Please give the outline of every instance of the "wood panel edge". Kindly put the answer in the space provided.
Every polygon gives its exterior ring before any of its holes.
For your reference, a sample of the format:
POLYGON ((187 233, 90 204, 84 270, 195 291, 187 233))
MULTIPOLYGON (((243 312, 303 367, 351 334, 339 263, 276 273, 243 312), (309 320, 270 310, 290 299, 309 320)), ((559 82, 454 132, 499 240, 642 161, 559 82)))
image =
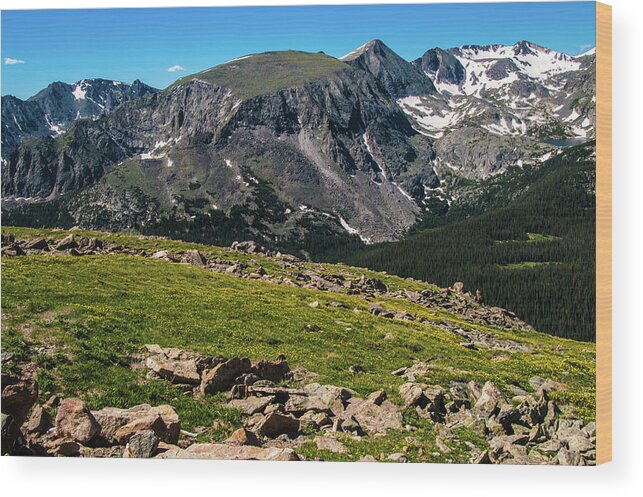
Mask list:
POLYGON ((612 6, 596 2, 596 117, 597 129, 596 152, 596 346, 596 421, 597 465, 612 461, 612 6))

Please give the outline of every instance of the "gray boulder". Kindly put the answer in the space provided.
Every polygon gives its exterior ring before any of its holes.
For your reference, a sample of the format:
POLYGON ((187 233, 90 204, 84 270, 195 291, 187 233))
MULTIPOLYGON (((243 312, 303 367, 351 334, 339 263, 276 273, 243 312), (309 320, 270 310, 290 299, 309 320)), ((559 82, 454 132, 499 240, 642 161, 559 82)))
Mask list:
POLYGON ((124 457, 135 458, 151 458, 157 449, 160 441, 154 431, 150 430, 145 430, 134 435, 130 438, 125 449, 124 457))

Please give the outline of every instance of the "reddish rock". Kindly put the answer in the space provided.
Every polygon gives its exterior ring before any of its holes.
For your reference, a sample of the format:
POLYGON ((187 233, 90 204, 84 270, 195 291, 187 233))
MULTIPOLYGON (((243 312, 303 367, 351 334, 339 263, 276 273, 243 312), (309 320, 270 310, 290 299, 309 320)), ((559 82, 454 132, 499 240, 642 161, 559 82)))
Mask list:
POLYGON ((82 444, 86 444, 96 437, 100 432, 100 426, 86 405, 81 399, 75 398, 68 398, 61 401, 60 405, 57 412, 55 423, 58 436, 71 439, 82 444))
POLYGON ((177 361, 173 361, 168 359, 164 359, 158 356, 147 357, 146 366, 161 377, 174 383, 199 385, 201 378, 196 361, 192 359, 177 361))
POLYGON ((398 431, 402 429, 402 416, 398 408, 387 399, 378 404, 373 400, 380 400, 371 398, 363 400, 354 399, 347 407, 341 417, 343 419, 348 419, 353 418, 368 435, 374 435, 385 434, 389 429, 398 431))
POLYGON ((300 422, 296 418, 273 412, 261 418, 252 425, 252 430, 259 435, 271 438, 273 438, 283 434, 290 434, 299 432, 300 428, 300 422))
POLYGON ((32 407, 37 396, 37 384, 30 379, 12 375, 8 375, 2 374, 2 383, 1 405, 3 413, 11 415, 15 422, 20 425, 23 423, 32 407))
POLYGON ((171 406, 165 405, 154 407, 145 404, 127 410, 126 414, 131 421, 117 429, 114 435, 114 441, 122 445, 126 444, 132 436, 137 433, 149 430, 153 431, 159 439, 170 444, 174 444, 178 442, 180 431, 180 422, 177 414, 171 406))
POLYGON ((30 433, 45 434, 52 426, 52 421, 51 417, 47 411, 40 405, 36 405, 33 410, 25 426, 25 430, 30 433))
POLYGON ((259 446, 260 443, 256 435, 252 432, 243 427, 235 431, 226 441, 228 443, 238 445, 242 445, 259 446))
POLYGON ((167 450, 156 456, 156 458, 169 459, 177 458, 180 459, 203 459, 226 460, 258 460, 281 461, 296 461, 300 459, 293 450, 288 448, 263 448, 245 445, 212 444, 207 443, 203 444, 195 444, 190 446, 186 449, 174 448, 167 450))
POLYGON ((174 445, 178 440, 180 432, 180 424, 179 417, 171 406, 165 405, 153 407, 148 404, 141 404, 128 409, 123 409, 108 407, 93 413, 100 426, 100 438, 108 443, 126 444, 134 434, 148 430, 152 430, 160 440, 174 445))

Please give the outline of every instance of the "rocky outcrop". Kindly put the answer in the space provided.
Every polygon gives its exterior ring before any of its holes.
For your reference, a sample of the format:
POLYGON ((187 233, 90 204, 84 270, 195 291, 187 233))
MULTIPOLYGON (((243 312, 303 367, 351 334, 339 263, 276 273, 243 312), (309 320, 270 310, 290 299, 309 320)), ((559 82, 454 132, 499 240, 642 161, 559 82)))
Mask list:
POLYGON ((386 394, 383 390, 374 392, 365 399, 352 398, 342 415, 339 417, 337 427, 343 431, 352 432, 362 432, 370 436, 381 435, 385 435, 389 430, 398 431, 402 430, 402 415, 398 407, 386 399, 386 394))
POLYGON ((462 427, 468 428, 488 442, 489 450, 482 452, 476 449, 471 458, 471 463, 590 465, 594 464, 596 445, 594 423, 584 424, 582 420, 560 419, 558 406, 548 396, 544 389, 538 389, 536 398, 530 395, 515 396, 511 400, 492 382, 488 381, 483 386, 474 382, 464 383, 454 382, 447 393, 438 385, 410 382, 400 386, 399 391, 406 407, 415 409, 420 416, 431 420, 442 438, 453 437, 453 430, 462 427))
POLYGON ((137 433, 130 437, 125 450, 123 457, 134 458, 151 458, 157 451, 160 440, 159 438, 153 430, 146 430, 137 433))
POLYGON ((484 129, 472 127, 461 127, 439 138, 435 143, 435 149, 442 163, 460 165, 459 174, 466 178, 475 179, 484 178, 520 161, 524 161, 529 157, 527 143, 523 137, 503 136, 492 133, 484 129))
POLYGON ((28 414, 36 399, 37 395, 37 384, 33 377, 27 375, 13 374, 7 374, 3 372, 1 382, 2 389, 1 400, 2 412, 10 416, 16 424, 21 425, 27 418, 28 414))
POLYGON ((200 389, 202 394, 213 393, 229 390, 236 378, 240 377, 242 374, 249 373, 251 369, 251 364, 249 359, 245 358, 232 358, 218 365, 204 374, 202 378, 200 389))
MULTIPOLYGON (((162 348, 155 344, 145 345, 147 353, 151 354, 147 357, 145 365, 149 369, 158 377, 166 379, 173 383, 179 384, 198 385, 201 383, 201 375, 205 369, 211 369, 222 362, 223 358, 205 356, 174 348, 162 348)), ((194 262, 189 258, 189 262, 194 262)))
POLYGON ((254 54, 184 78, 159 93, 136 80, 132 85, 101 80, 84 80, 71 85, 56 82, 26 102, 7 95, 2 101, 3 151, 3 208, 18 220, 29 220, 35 225, 81 224, 97 229, 136 230, 205 240, 214 235, 211 223, 237 227, 234 236, 253 237, 266 243, 287 232, 288 242, 297 242, 304 250, 306 235, 332 232, 338 240, 354 235, 365 243, 398 240, 435 201, 445 209, 468 205, 458 177, 479 180, 524 164, 538 165, 546 155, 557 152, 550 140, 570 137, 581 142, 595 136, 595 55, 572 57, 523 41, 514 45, 466 46, 445 50, 435 47, 410 64, 379 40, 373 40, 338 60, 324 54, 289 51, 254 54), (247 87, 263 71, 271 72, 276 80, 247 87), (189 200, 181 193, 188 184, 191 192, 189 200), (194 217, 207 222, 190 223, 194 217))
POLYGON ((150 430, 161 440, 170 444, 178 442, 180 430, 180 422, 178 416, 172 407, 168 405, 153 407, 147 404, 143 404, 129 409, 106 408, 94 413, 101 422, 101 437, 108 441, 124 445, 137 433, 150 430))

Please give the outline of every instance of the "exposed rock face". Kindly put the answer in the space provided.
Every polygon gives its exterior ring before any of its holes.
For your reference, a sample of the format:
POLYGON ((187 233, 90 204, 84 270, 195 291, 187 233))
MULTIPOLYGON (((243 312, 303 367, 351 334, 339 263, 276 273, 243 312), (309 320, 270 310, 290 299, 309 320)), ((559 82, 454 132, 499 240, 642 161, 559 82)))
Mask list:
POLYGON ((436 432, 451 438, 453 429, 464 426, 489 441, 489 450, 472 456, 471 462, 478 464, 500 463, 505 464, 594 464, 595 456, 595 438, 592 424, 585 425, 581 420, 556 419, 559 411, 555 403, 549 400, 545 391, 539 390, 540 397, 536 399, 530 395, 516 396, 511 402, 491 381, 482 386, 474 382, 465 383, 454 383, 446 395, 441 387, 412 382, 400 386, 400 393, 407 407, 415 407, 419 414, 433 421, 436 432))
POLYGON ((259 446, 260 444, 259 440, 255 434, 243 427, 236 430, 226 441, 228 444, 242 445, 259 446))
POLYGON ((136 80, 133 84, 97 79, 88 79, 71 84, 56 82, 51 84, 37 94, 24 101, 11 95, 2 98, 2 157, 6 160, 24 139, 50 135, 55 136, 65 132, 78 118, 94 118, 109 112, 122 103, 126 101, 154 94, 157 90, 136 80))
POLYGON ((444 393, 440 386, 427 385, 422 383, 405 383, 399 387, 400 394, 404 401, 406 407, 416 407, 421 414, 427 414, 434 419, 436 419, 446 414, 444 393))
POLYGON ((280 414, 276 412, 272 412, 259 419, 251 425, 251 430, 257 434, 264 437, 273 438, 279 435, 286 434, 295 434, 299 432, 300 424, 298 420, 290 416, 280 414))
POLYGON ((240 410, 247 415, 252 415, 262 411, 275 400, 275 396, 267 396, 263 397, 251 397, 243 399, 234 399, 229 402, 229 406, 240 410))
POLYGON ((331 452, 338 453, 343 453, 347 452, 347 447, 342 443, 335 438, 331 436, 319 436, 315 437, 314 441, 317 447, 321 450, 327 450, 331 452))
POLYGON ((261 360, 252 364, 252 373, 263 379, 265 379, 277 383, 290 378, 290 369, 288 363, 285 361, 271 361, 261 360))
MULTIPOLYGON (((224 359, 209 357, 174 348, 162 348, 157 345, 147 345, 145 349, 152 354, 146 360, 146 366, 158 376, 169 380, 174 383, 197 385, 201 384, 201 375, 204 370, 212 368, 224 359)), ((159 253, 155 253, 152 257, 154 257, 159 253)), ((187 258, 192 258, 189 254, 187 258)))
POLYGON ((100 178, 115 164, 125 159, 127 154, 118 143, 99 127, 98 122, 81 120, 76 122, 65 135, 65 150, 60 151, 57 140, 48 136, 23 143, 2 165, 3 181, 3 195, 32 198, 44 198, 83 188, 94 183, 100 178))
POLYGON ((53 425, 51 417, 47 411, 41 405, 35 405, 25 426, 25 431, 32 433, 43 434, 47 432, 53 425))
POLYGON ((1 415, 1 443, 2 455, 20 453, 20 449, 25 443, 24 437, 21 431, 20 426, 11 416, 2 412, 1 415))
POLYGON ((352 393, 347 389, 330 385, 322 385, 314 383, 305 386, 301 394, 290 395, 285 405, 285 411, 300 415, 307 411, 321 412, 336 416, 342 413, 348 400, 352 397, 352 393))
POLYGON ((486 382, 481 391, 480 396, 474 405, 474 409, 479 411, 483 414, 488 417, 496 413, 500 403, 506 403, 507 400, 504 396, 492 382, 486 382))
POLYGON ((470 127, 464 127, 453 131, 436 141, 435 145, 436 151, 443 161, 447 163, 463 165, 459 172, 462 176, 473 178, 482 178, 497 172, 508 164, 512 164, 522 160, 526 159, 525 152, 522 146, 522 139, 508 136, 490 135, 486 130, 470 127))
POLYGON ((434 81, 458 86, 465 80, 465 70, 461 62, 452 54, 440 48, 434 48, 424 53, 422 57, 413 61, 413 64, 419 68, 425 73, 434 81))

